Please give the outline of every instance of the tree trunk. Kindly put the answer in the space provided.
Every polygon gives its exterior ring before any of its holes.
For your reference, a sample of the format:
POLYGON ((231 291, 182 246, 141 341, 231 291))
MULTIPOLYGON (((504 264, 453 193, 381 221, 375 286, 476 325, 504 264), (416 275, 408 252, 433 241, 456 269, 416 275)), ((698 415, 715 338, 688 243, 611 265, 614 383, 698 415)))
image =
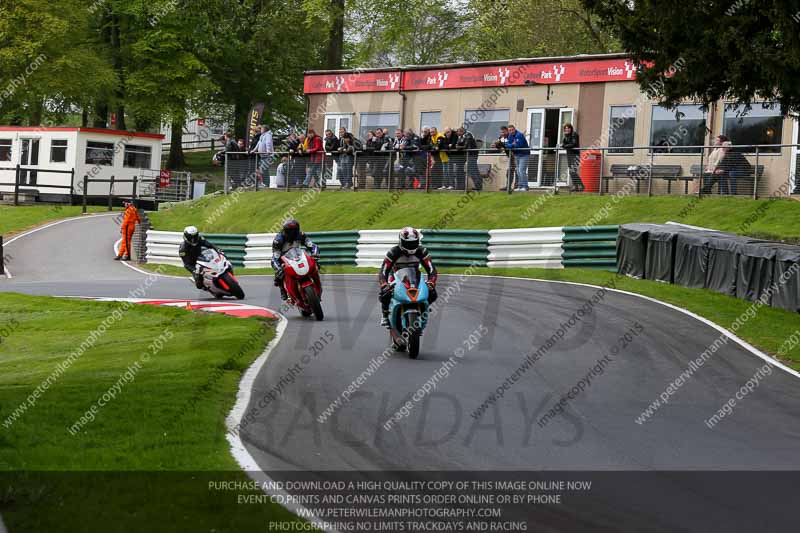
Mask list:
POLYGON ((104 103, 94 105, 94 114, 92 126, 95 128, 107 129, 107 124, 109 108, 108 104, 104 103))
POLYGON ((184 120, 181 118, 173 118, 171 125, 171 133, 170 150, 166 168, 176 170, 185 167, 186 163, 182 147, 182 140, 184 120))
POLYGON ((331 11, 332 21, 329 34, 328 44, 326 52, 326 68, 331 69, 338 69, 342 68, 343 60, 344 32, 345 0, 331 0, 331 11))
POLYGON ((123 102, 125 101, 125 79, 123 65, 121 46, 121 18, 117 15, 112 13, 110 21, 111 26, 110 33, 110 43, 112 48, 113 66, 119 80, 119 84, 115 92, 116 99, 118 103, 115 114, 116 116, 115 129, 120 130, 126 130, 125 109, 123 102))
POLYGON ((44 109, 44 105, 42 101, 38 101, 33 103, 30 108, 29 123, 30 126, 37 126, 41 125, 42 121, 43 113, 44 109))
POLYGON ((89 112, 87 107, 83 107, 81 113, 81 127, 85 128, 88 127, 89 119, 89 112))
POLYGON ((238 99, 237 100, 234 106, 234 132, 235 140, 245 139, 248 127, 249 127, 249 117, 250 105, 249 101, 238 99))

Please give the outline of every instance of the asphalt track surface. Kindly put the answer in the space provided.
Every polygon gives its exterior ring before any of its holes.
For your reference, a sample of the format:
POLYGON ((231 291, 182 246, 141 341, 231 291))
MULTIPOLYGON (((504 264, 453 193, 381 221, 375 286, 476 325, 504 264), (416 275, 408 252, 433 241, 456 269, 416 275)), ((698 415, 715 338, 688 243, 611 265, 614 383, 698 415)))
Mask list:
MULTIPOLYGON (((776 367, 711 430, 705 424, 766 362, 733 340, 726 343, 642 425, 634 421, 721 334, 717 329, 677 310, 638 297, 610 291, 500 398, 476 420, 471 414, 523 363, 523 358, 548 340, 585 303, 598 295, 597 287, 501 278, 444 276, 439 284, 440 295, 452 284, 455 290, 425 331, 419 360, 412 360, 400 352, 390 357, 357 386, 358 390, 323 422, 318 418, 389 345, 387 333, 380 328, 375 279, 371 276, 333 275, 323 277, 325 321, 316 323, 289 309, 286 331, 257 376, 251 395, 252 421, 241 428, 241 439, 260 468, 280 479, 292 479, 292 472, 315 472, 320 479, 339 476, 424 478, 427 472, 485 472, 579 474, 576 479, 594 479, 600 488, 555 508, 521 507, 514 510, 528 521, 530 531, 783 531, 797 527, 788 495, 795 493, 800 460, 800 393, 798 377, 776 367), (460 347, 465 352, 445 377, 389 431, 382 426, 460 347), (585 376, 604 355, 615 353, 602 372, 556 416, 541 427, 536 422, 585 376), (468 337, 478 330, 486 332, 470 350, 468 337), (630 331, 638 331, 630 343, 619 340, 630 331), (265 400, 283 382, 279 395, 265 400)), ((112 246, 119 232, 112 217, 100 215, 59 223, 11 242, 6 248, 11 279, 0 279, 0 290, 40 295, 126 297, 146 276, 112 260, 112 246)), ((243 277, 248 303, 279 310, 282 305, 269 277, 243 277)), ((186 278, 162 277, 150 287, 146 297, 205 299, 186 278)))

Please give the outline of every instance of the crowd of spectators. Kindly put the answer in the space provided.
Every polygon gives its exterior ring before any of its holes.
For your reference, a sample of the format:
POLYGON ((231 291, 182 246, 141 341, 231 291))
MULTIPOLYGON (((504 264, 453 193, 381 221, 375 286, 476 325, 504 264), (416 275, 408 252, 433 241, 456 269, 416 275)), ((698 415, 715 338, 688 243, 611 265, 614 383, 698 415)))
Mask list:
MULTIPOLYGON (((530 148, 525 134, 510 125, 501 127, 498 137, 487 147, 464 127, 440 131, 435 127, 424 127, 419 135, 412 129, 395 129, 393 133, 388 129, 377 128, 367 132, 362 140, 342 127, 336 132, 326 129, 321 136, 311 127, 304 134, 290 133, 277 153, 274 148, 272 132, 265 125, 247 147, 243 138, 237 142, 229 133, 224 136, 224 150, 214 156, 217 163, 227 159, 228 164, 238 169, 232 173, 242 179, 246 169, 254 166, 259 182, 270 187, 270 166, 277 161, 276 187, 306 187, 325 188, 335 169, 340 189, 367 189, 367 177, 372 177, 372 188, 440 190, 466 190, 468 179, 476 191, 483 190, 483 180, 477 160, 481 152, 501 152, 508 155, 511 187, 518 191, 527 191, 530 148), (257 157, 258 163, 245 168, 240 162, 257 157)), ((577 168, 579 157, 579 140, 571 125, 566 124, 561 145, 567 153, 574 190, 583 190, 577 168)))

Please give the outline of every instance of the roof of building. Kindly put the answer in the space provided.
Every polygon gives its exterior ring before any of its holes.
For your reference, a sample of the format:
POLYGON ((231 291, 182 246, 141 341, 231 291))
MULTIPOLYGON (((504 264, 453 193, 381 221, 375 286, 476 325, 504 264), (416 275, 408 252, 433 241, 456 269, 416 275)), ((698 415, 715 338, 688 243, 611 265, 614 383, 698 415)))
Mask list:
POLYGON ((35 132, 63 131, 98 134, 138 138, 164 139, 166 137, 162 134, 159 134, 108 129, 75 127, 52 127, 30 126, 0 126, 0 131, 35 132))
POLYGON ((548 57, 503 59, 487 61, 448 63, 376 67, 370 68, 336 69, 308 70, 303 74, 342 74, 356 72, 388 72, 445 69, 469 67, 495 66, 519 64, 561 62, 569 62, 591 60, 616 59, 629 59, 630 55, 623 53, 608 53, 606 54, 583 54, 568 56, 558 56, 548 57))

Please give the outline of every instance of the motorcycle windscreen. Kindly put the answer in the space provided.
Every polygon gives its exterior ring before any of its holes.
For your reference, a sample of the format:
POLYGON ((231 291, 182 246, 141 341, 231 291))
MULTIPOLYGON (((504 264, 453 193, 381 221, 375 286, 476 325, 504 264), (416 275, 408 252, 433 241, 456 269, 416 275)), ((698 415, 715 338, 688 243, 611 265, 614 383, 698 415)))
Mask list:
POLYGON ((420 271, 416 268, 406 267, 397 270, 394 275, 396 281, 404 284, 408 284, 412 287, 418 287, 420 283, 420 279, 421 275, 420 271))
POLYGON ((290 248, 284 255, 288 260, 295 261, 300 261, 304 259, 304 255, 303 251, 299 248, 290 248))

